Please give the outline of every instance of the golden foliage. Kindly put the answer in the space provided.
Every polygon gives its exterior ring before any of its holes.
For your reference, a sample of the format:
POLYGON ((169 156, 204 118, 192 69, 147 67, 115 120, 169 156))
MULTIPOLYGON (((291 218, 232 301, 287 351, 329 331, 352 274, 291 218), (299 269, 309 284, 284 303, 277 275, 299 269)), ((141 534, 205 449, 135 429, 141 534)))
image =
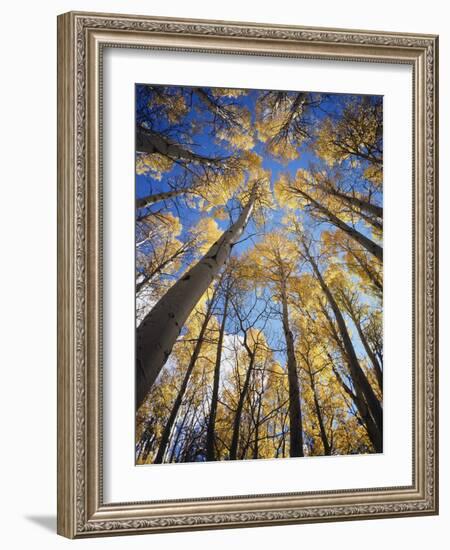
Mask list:
MULTIPOLYGON (((310 135, 306 94, 290 92, 260 92, 251 111, 247 106, 255 91, 208 87, 208 98, 197 89, 195 116, 207 110, 209 118, 185 119, 191 108, 187 93, 173 93, 155 100, 172 126, 180 125, 180 140, 197 152, 195 140, 201 133, 228 158, 187 164, 195 173, 186 177, 192 188, 169 211, 164 204, 141 221, 142 245, 137 248, 138 283, 148 276, 151 300, 156 301, 220 239, 229 219, 234 221, 245 206, 252 204, 251 217, 240 238, 230 244, 230 257, 213 275, 199 275, 197 294, 203 293, 184 323, 162 372, 137 416, 136 442, 148 438, 148 454, 138 454, 138 463, 153 462, 168 418, 201 335, 203 339, 173 429, 165 461, 203 461, 206 429, 210 415, 216 361, 222 351, 216 420, 214 428, 216 460, 230 459, 233 436, 238 435, 237 459, 289 457, 291 360, 294 355, 299 383, 305 456, 338 455, 374 452, 366 421, 360 414, 350 351, 344 343, 347 330, 361 372, 381 403, 382 393, 373 358, 374 353, 382 363, 382 263, 354 236, 357 231, 377 244, 382 242, 382 216, 377 205, 382 192, 382 179, 380 133, 382 121, 377 105, 353 96, 341 113, 320 114, 310 135), (184 227, 174 212, 183 212, 183 208, 195 209, 194 226, 184 227), (316 157, 307 166, 300 156, 307 146, 316 157), (225 330, 221 351, 218 344, 221 326, 225 330)), ((135 172, 159 181, 176 166, 172 160, 160 154, 137 155, 135 172)), ((204 271, 215 268, 213 260, 209 266, 199 265, 204 271)))
POLYGON ((136 163, 136 174, 141 175, 147 174, 156 180, 161 180, 164 173, 165 173, 171 170, 173 166, 173 161, 167 157, 157 153, 151 154, 141 154, 137 156, 136 163))
POLYGON ((222 233, 215 220, 210 217, 202 217, 191 231, 191 233, 195 239, 197 244, 197 250, 200 255, 202 255, 206 253, 215 241, 219 239, 222 233))

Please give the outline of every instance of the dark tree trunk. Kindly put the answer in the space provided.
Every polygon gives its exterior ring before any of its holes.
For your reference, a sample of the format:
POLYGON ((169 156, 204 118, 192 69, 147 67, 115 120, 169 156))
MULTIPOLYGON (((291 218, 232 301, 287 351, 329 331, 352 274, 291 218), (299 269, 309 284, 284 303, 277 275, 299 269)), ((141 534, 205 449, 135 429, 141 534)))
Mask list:
POLYGON ((332 188, 324 187, 325 192, 329 191, 333 196, 340 198, 349 204, 357 207, 360 209, 381 219, 383 219, 383 207, 381 207, 352 195, 348 195, 336 189, 332 188))
POLYGON ((159 445, 157 454, 154 463, 162 463, 169 441, 173 426, 177 417, 180 408, 188 385, 189 380, 198 358, 203 344, 205 335, 209 321, 211 317, 215 296, 214 294, 208 306, 202 326, 199 334, 187 369, 177 396, 173 404, 170 415, 165 426, 159 445))
POLYGON ((229 300, 229 294, 230 290, 228 285, 225 293, 223 315, 218 340, 213 383, 213 388, 211 400, 210 412, 208 421, 206 441, 206 458, 209 462, 215 460, 215 424, 216 420, 219 391, 220 375, 223 346, 223 342, 227 317, 228 304, 229 300))
POLYGON ((259 435, 260 423, 262 404, 262 396, 258 394, 258 402, 256 419, 255 426, 255 433, 253 453, 253 459, 258 459, 259 455, 259 435))
POLYGON ((374 271, 370 267, 367 263, 362 260, 351 248, 347 249, 346 247, 347 252, 349 252, 356 262, 367 275, 375 287, 381 292, 383 291, 383 286, 382 282, 374 271))
POLYGON ((239 398, 233 423, 233 429, 230 449, 229 458, 231 460, 236 460, 239 440, 240 426, 244 403, 247 396, 255 359, 256 350, 249 353, 249 357, 250 361, 247 370, 243 386, 239 398))
POLYGON ((345 382, 337 370, 333 366, 333 371, 337 379, 341 386, 354 403, 358 411, 360 418, 366 429, 369 438, 376 452, 382 452, 382 436, 371 416, 364 398, 359 391, 357 396, 345 382))
POLYGON ((312 389, 316 415, 318 420, 321 438, 324 449, 324 454, 328 456, 331 455, 331 447, 329 443, 324 424, 320 405, 318 400, 315 383, 314 376, 311 371, 310 364, 308 366, 311 388, 312 389))
POLYGON ((383 251, 382 247, 361 233, 344 222, 340 219, 328 209, 310 196, 309 194, 295 187, 291 187, 292 191, 304 197, 321 213, 334 225, 346 233, 373 255, 381 262, 383 261, 383 251))
POLYGON ((346 305, 347 310, 355 325, 360 339, 367 354, 372 364, 379 387, 382 392, 383 390, 383 372, 380 364, 365 335, 363 328, 362 328, 360 319, 354 310, 354 309, 348 299, 345 299, 346 305))
POLYGON ((281 294, 282 302, 282 310, 283 328, 287 352, 287 367, 288 375, 289 397, 290 438, 290 457, 304 457, 303 446, 303 432, 301 406, 297 365, 295 354, 293 336, 292 332, 290 328, 286 289, 284 280, 282 280, 282 290, 281 294))
POLYGON ((369 224, 375 229, 381 232, 383 229, 383 223, 374 217, 369 215, 362 211, 356 211, 352 209, 352 212, 354 212, 369 224))
POLYGON ((181 255, 186 251, 184 246, 178 249, 171 257, 164 260, 161 264, 157 266, 140 281, 136 283, 136 294, 138 294, 144 287, 150 283, 157 274, 163 272, 161 271, 173 262, 181 255))
POLYGON ((192 399, 188 402, 188 406, 184 413, 180 426, 177 429, 177 433, 170 452, 170 456, 167 462, 172 463, 174 460, 177 453, 178 444, 183 431, 186 424, 187 419, 191 409, 192 403, 192 399))
POLYGON ((345 321, 339 308, 331 292, 321 274, 316 263, 305 246, 305 252, 322 289, 333 311, 338 326, 348 363, 353 383, 358 397, 363 396, 362 400, 366 402, 371 415, 378 429, 378 436, 376 439, 376 448, 377 452, 382 452, 383 414, 381 405, 374 392, 365 374, 360 365, 348 332, 345 321))
POLYGON ((238 114, 233 109, 226 105, 221 104, 216 98, 212 97, 202 88, 195 88, 195 92, 201 101, 206 105, 213 115, 213 125, 218 120, 222 121, 226 128, 240 128, 244 132, 246 131, 242 126, 238 114))

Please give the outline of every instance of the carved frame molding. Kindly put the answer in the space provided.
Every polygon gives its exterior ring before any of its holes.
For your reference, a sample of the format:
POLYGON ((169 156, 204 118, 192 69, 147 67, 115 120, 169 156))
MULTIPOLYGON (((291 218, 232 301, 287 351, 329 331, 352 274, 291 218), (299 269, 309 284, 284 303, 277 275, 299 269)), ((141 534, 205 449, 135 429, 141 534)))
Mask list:
POLYGON ((437 118, 438 38, 434 36, 229 22, 70 12, 58 17, 58 533, 71 538, 131 533, 249 526, 434 514, 438 513, 437 368, 438 333, 437 288, 437 223, 437 118), (414 173, 414 351, 413 485, 409 487, 226 497, 158 502, 104 504, 102 497, 102 435, 101 431, 102 379, 102 218, 101 94, 102 90, 102 52, 104 47, 126 47, 211 53, 261 55, 411 64, 413 68, 414 173))

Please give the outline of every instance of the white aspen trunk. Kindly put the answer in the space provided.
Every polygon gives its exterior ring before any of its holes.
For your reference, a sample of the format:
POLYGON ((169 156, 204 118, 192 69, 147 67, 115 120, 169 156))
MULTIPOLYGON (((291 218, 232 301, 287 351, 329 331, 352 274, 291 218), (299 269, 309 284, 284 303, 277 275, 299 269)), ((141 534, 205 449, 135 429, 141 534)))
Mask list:
POLYGON ((141 405, 172 351, 173 346, 193 308, 218 274, 228 259, 232 247, 244 230, 252 213, 256 192, 255 186, 247 204, 242 211, 238 219, 211 247, 204 257, 176 282, 145 317, 137 330, 136 341, 136 409, 141 405))
POLYGON ((188 189, 181 188, 179 189, 165 192, 157 193, 138 199, 136 199, 136 208, 145 208, 150 206, 158 202, 179 196, 181 195, 190 193, 193 190, 188 188, 188 189))
POLYGON ((208 165, 216 163, 221 159, 206 157, 197 154, 180 144, 168 141, 165 136, 162 135, 143 128, 138 127, 136 130, 136 150, 139 152, 153 154, 157 153, 173 160, 178 160, 184 162, 195 162, 208 165))

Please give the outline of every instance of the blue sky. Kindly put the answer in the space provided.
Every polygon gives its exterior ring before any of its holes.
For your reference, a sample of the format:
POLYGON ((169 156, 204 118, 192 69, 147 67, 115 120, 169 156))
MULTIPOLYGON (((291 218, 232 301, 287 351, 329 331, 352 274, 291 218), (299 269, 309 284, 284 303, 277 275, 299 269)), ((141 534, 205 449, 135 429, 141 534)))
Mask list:
MULTIPOLYGON (((256 139, 254 149, 262 158, 262 166, 271 172, 271 189, 281 173, 287 172, 293 176, 299 168, 307 169, 312 162, 319 166, 324 163, 305 145, 298 149, 298 158, 284 164, 266 152, 264 144, 256 139)), ((148 108, 148 92, 145 85, 136 85, 136 120, 138 124, 143 121, 150 124, 154 130, 166 132, 169 137, 174 130, 163 114, 148 108)), ((189 205, 182 198, 178 200, 155 204, 149 211, 157 211, 161 208, 179 217, 183 225, 182 238, 198 221, 201 216, 212 215, 189 205)), ((136 198, 144 197, 150 194, 170 190, 169 182, 172 177, 182 174, 184 169, 176 165, 172 170, 164 174, 160 180, 152 178, 148 175, 136 175, 136 198)), ((190 134, 192 150, 205 156, 227 156, 234 153, 222 142, 218 142, 205 131, 190 134)), ((165 93, 183 93, 191 100, 190 107, 182 122, 182 131, 189 133, 189 127, 194 122, 204 120, 204 116, 209 116, 200 100, 191 92, 192 88, 167 86, 160 89, 165 93)), ((338 116, 344 106, 353 96, 342 94, 325 94, 319 107, 311 112, 312 128, 326 116, 338 116)), ((255 108, 258 97, 266 92, 263 90, 250 90, 247 94, 233 100, 250 110, 253 124, 255 120, 255 108)), ((305 211, 297 212, 304 225, 309 226, 314 238, 319 238, 321 231, 334 228, 329 224, 314 222, 305 211)), ((279 230, 279 223, 285 210, 277 207, 266 214, 267 231, 279 230)), ((243 239, 233 250, 233 254, 240 255, 259 238, 243 239)), ((267 325, 268 330, 276 334, 281 334, 281 326, 279 320, 275 318, 267 325)), ((246 230, 246 235, 259 232, 251 221, 246 230)), ((230 224, 230 220, 215 220, 224 231, 230 224)), ((356 173, 356 185, 363 184, 362 174, 363 166, 360 173, 356 173)), ((358 353, 364 355, 361 343, 357 339, 354 343, 358 353)), ((283 352, 276 352, 277 359, 283 363, 283 352)), ((184 264, 180 269, 180 274, 189 266, 184 264)), ((363 232, 367 231, 362 224, 357 228, 363 232)), ((371 298, 365 298, 370 302, 371 298)))
MULTIPOLYGON (((299 168, 306 169, 312 162, 319 166, 324 162, 305 146, 300 149, 298 158, 285 164, 265 152, 264 144, 256 140, 253 150, 261 156, 263 167, 271 171, 271 178, 272 186, 277 180, 279 175, 283 172, 287 172, 293 176, 299 168)), ((165 173, 160 181, 154 179, 147 175, 136 175, 136 198, 144 197, 152 193, 161 192, 169 190, 168 181, 183 171, 179 166, 175 166, 170 172, 165 173)), ((207 132, 191 134, 193 141, 192 150, 207 156, 226 156, 230 154, 230 150, 223 144, 215 142, 207 132)), ((319 109, 314 109, 312 117, 314 121, 318 122, 326 116, 338 115, 344 104, 348 102, 353 96, 349 94, 325 94, 319 109)), ((198 221, 199 212, 191 208, 186 208, 182 201, 178 201, 175 208, 175 203, 169 203, 165 205, 169 211, 182 216, 183 224, 187 229, 198 221)), ((255 121, 255 105, 258 97, 266 92, 265 90, 249 90, 248 94, 239 98, 239 104, 248 108, 252 116, 252 121, 255 121)), ((145 115, 146 110, 143 106, 146 98, 145 85, 137 85, 136 86, 136 118, 138 123, 141 118, 148 121, 145 115)), ((193 121, 202 119, 201 105, 194 95, 192 106, 183 121, 187 126, 193 121)), ((153 116, 151 120, 156 130, 170 131, 170 126, 164 118, 153 116)), ((191 91, 190 87, 167 86, 162 89, 167 90, 180 90, 191 91)), ((226 228, 228 222, 216 220, 222 228, 226 228)), ((276 210, 272 214, 272 219, 277 219, 277 214, 276 210)))

